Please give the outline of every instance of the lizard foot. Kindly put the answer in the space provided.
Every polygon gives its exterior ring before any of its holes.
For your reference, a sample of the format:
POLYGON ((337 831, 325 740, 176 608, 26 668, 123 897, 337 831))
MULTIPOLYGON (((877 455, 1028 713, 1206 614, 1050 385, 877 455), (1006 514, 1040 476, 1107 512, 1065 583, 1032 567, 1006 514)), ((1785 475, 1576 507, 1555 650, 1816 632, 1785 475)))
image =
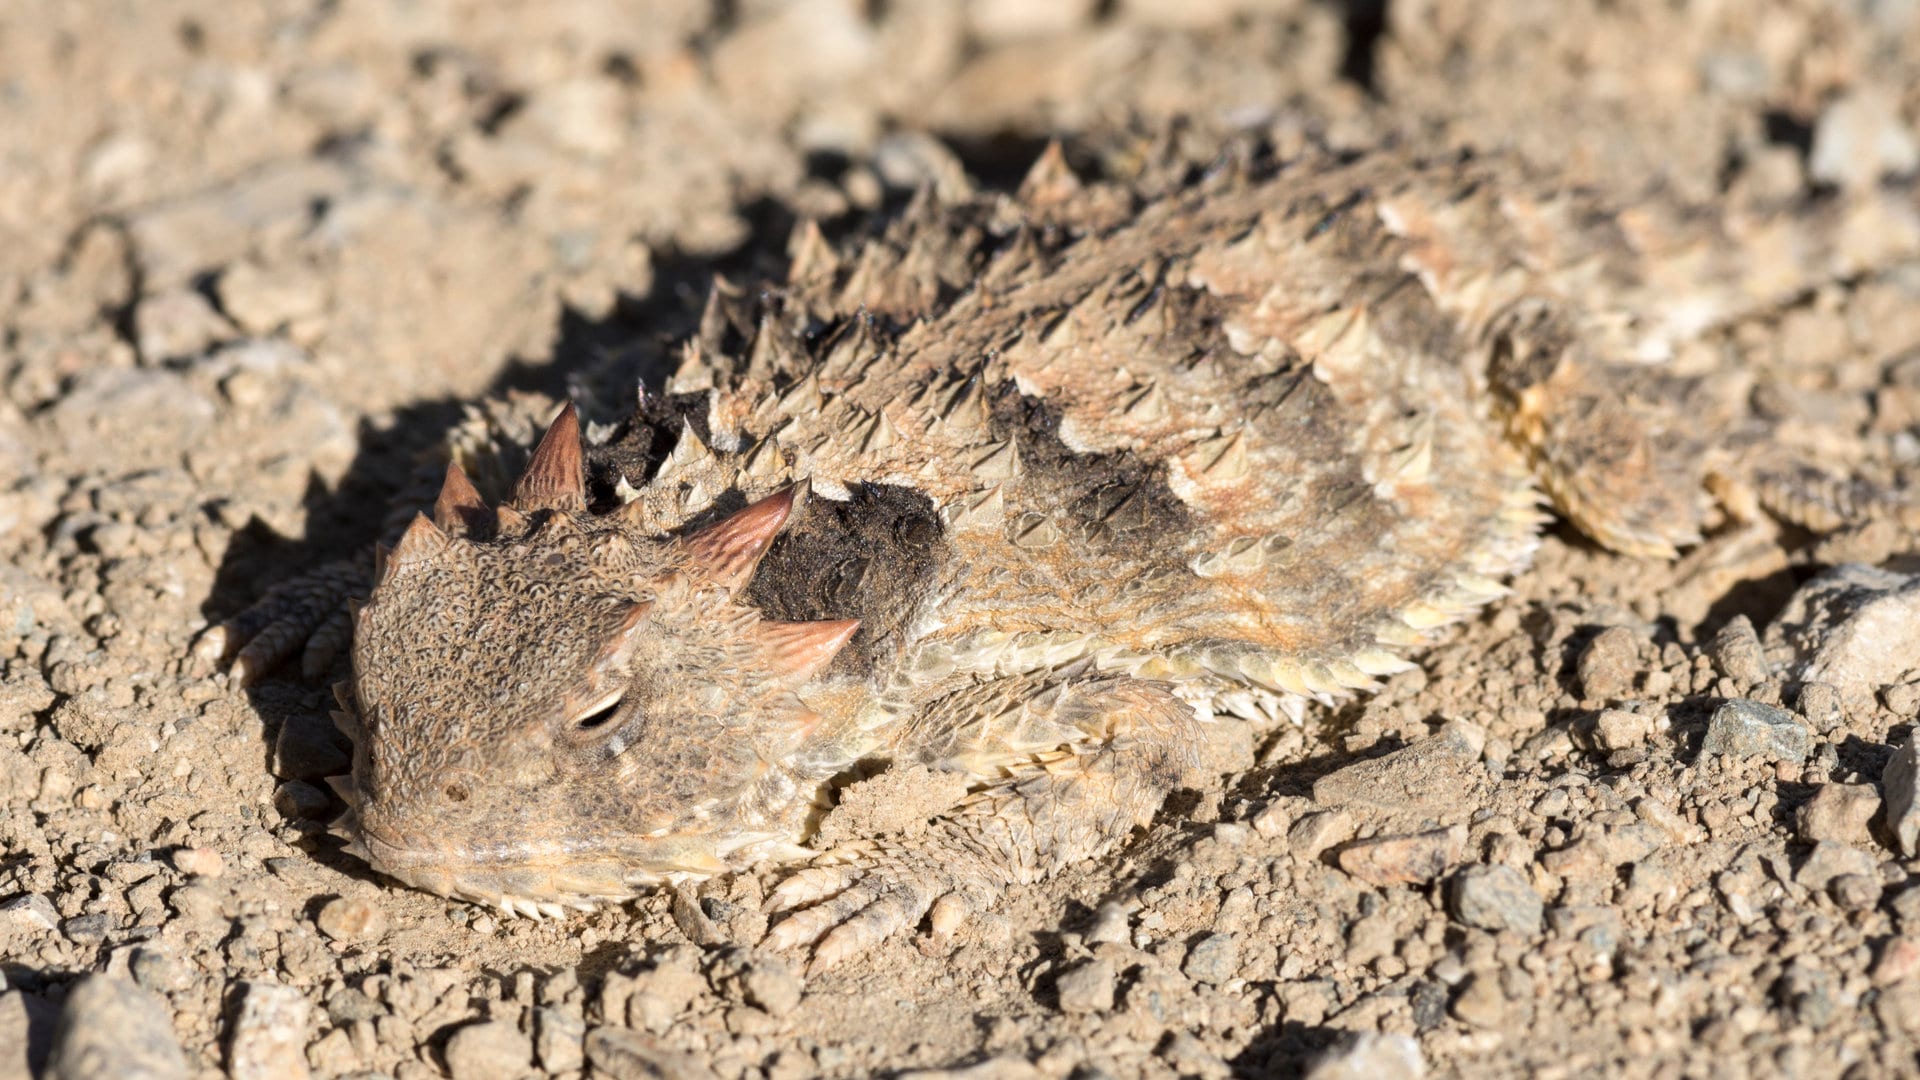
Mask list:
POLYGON ((779 951, 812 947, 809 975, 818 973, 865 952, 897 934, 913 929, 932 911, 935 939, 948 939, 973 912, 990 907, 999 892, 994 869, 948 830, 921 839, 928 847, 916 851, 893 845, 864 845, 859 861, 806 867, 780 883, 769 898, 769 910, 789 913, 769 933, 765 943, 779 951))
POLYGON ((258 601, 235 616, 205 631, 192 646, 192 671, 207 675, 230 658, 229 677, 238 686, 248 686, 297 653, 301 654, 302 675, 310 680, 321 676, 351 639, 352 624, 347 600, 366 594, 369 574, 364 560, 344 560, 323 566, 273 587, 258 601))

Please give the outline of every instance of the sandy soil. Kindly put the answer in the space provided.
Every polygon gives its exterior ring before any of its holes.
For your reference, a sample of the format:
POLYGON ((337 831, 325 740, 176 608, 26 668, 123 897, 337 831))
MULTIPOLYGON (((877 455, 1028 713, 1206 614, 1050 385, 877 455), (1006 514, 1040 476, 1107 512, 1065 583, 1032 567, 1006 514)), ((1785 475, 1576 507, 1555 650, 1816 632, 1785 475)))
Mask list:
MULTIPOLYGON (((1515 592, 1377 696, 1269 736, 1222 727, 1207 788, 1182 794, 1122 856, 1020 891, 948 944, 910 937, 816 979, 757 947, 768 875, 742 875, 556 923, 507 920, 375 879, 322 835, 343 753, 328 729, 326 685, 281 676, 246 693, 187 670, 194 634, 288 576, 366 544, 414 455, 440 438, 473 396, 657 376, 661 345, 689 327, 713 273, 744 279, 779 265, 793 222, 884 215, 920 185, 1011 185, 1050 135, 1091 148, 1170 123, 1359 147, 1402 136, 1506 148, 1616 196, 1738 208, 1857 189, 1916 169, 1920 10, 1902 0, 1748 3, 1219 0, 820 0, 623 4, 608 0, 90 0, 0 7, 0 1077, 105 1075, 783 1077, 931 1070, 972 1077, 1352 1075, 1910 1075, 1920 1072, 1920 861, 1910 860, 1914 779, 1898 754, 1920 705, 1920 606, 1897 558, 1836 603, 1788 599, 1827 562, 1884 562, 1907 546, 1883 528, 1816 543, 1790 530, 1727 530, 1672 566, 1614 557, 1557 532, 1515 592)), ((1812 462, 1897 479, 1920 458, 1920 267, 1827 287, 1714 339, 1755 370, 1759 396, 1791 415, 1812 462)))

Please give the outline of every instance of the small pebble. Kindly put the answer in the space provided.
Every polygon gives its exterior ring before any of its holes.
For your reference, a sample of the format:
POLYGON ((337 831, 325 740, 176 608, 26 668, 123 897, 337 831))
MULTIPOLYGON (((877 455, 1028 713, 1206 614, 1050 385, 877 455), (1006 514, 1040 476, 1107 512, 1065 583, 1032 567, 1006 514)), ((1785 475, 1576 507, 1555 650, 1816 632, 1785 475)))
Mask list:
POLYGON ((1284 835, 1292 825, 1292 817, 1282 802, 1276 800, 1263 807, 1253 818, 1250 823, 1255 833, 1263 837, 1271 838, 1284 835))
POLYGON ((501 1021, 488 1021, 460 1027, 448 1040, 443 1054, 452 1080, 517 1080, 532 1068, 533 1044, 514 1025, 501 1021))
POLYGON ((1795 882, 1807 888, 1816 890, 1826 888, 1834 879, 1843 875, 1874 876, 1877 868, 1873 858, 1855 848, 1836 842, 1824 841, 1815 844, 1794 875, 1795 882))
POLYGON ((1882 693, 1882 700, 1890 712, 1901 719, 1913 719, 1920 710, 1920 684, 1908 683, 1889 687, 1882 693))
POLYGON ((1485 1028, 1498 1028, 1506 1023, 1510 1010, 1509 1003, 1496 978, 1483 974, 1471 975, 1453 999, 1451 1010, 1456 1019, 1474 1026, 1485 1028))
POLYGON ((224 861, 219 851, 206 847, 185 847, 174 850, 172 857, 173 866, 183 873, 198 877, 219 878, 224 871, 224 861))
POLYGON ((327 794, 309 783, 298 780, 289 780, 276 787, 274 798, 274 807, 283 817, 296 820, 311 820, 325 817, 332 810, 332 804, 327 794))
POLYGON ((1427 1066, 1417 1041, 1409 1035, 1364 1032, 1349 1037, 1317 1058, 1305 1074, 1305 1080, 1421 1080, 1426 1074, 1427 1066))
POLYGON ((1588 642, 1577 663, 1577 674, 1583 697, 1592 700, 1614 700, 1630 694, 1639 664, 1637 658, 1639 635, 1629 628, 1617 626, 1603 630, 1588 642))
POLYGON ((1338 853, 1338 863, 1343 870, 1362 881, 1378 885, 1402 883, 1419 884, 1434 880, 1458 863, 1465 846, 1466 832, 1465 827, 1453 827, 1414 834, 1381 837, 1354 842, 1338 853))
POLYGON ((627 1029, 602 1026, 589 1030, 585 1041, 586 1057, 593 1067, 615 1080, 694 1080, 713 1076, 712 1072, 690 1056, 668 1048, 647 1033, 627 1029))
POLYGON ((1106 959, 1093 959, 1080 964, 1057 977, 1056 984, 1060 1010, 1069 1014, 1108 1013, 1113 1008, 1118 972, 1113 962, 1106 959))
POLYGON ((727 949, 715 962, 710 978, 729 1000, 751 1005, 775 1017, 787 1016, 798 1006, 803 995, 803 982, 784 960, 771 954, 742 948, 727 949))
POLYGON ((1707 651, 1720 673, 1744 688, 1749 688, 1767 680, 1770 674, 1761 641, 1751 621, 1744 615, 1736 615, 1713 637, 1707 651))
POLYGON ((1197 982, 1215 985, 1224 984, 1238 974, 1240 962, 1239 942, 1234 934, 1216 932, 1205 935, 1191 947, 1181 969, 1187 976, 1197 982))
POLYGON ((244 983, 239 1014, 235 1019, 228 1046, 228 1068, 234 1080, 297 1080, 310 1075, 305 1051, 309 1005, 303 994, 293 987, 261 982, 244 983))
POLYGON ((70 918, 61 922, 61 930, 69 940, 79 944, 91 944, 103 941, 116 926, 115 916, 103 913, 89 913, 70 918))
POLYGON ((1870 874, 1848 873, 1835 876, 1828 884, 1828 892, 1840 909, 1851 912, 1866 912, 1877 906, 1884 892, 1884 887, 1877 876, 1870 874))
POLYGON ((1096 909, 1092 922, 1085 932, 1085 941, 1089 944, 1124 944, 1129 940, 1130 930, 1128 914, 1124 906, 1114 901, 1105 901, 1096 909))
POLYGON ((584 1065, 584 1021, 577 1011, 555 1007, 543 1007, 534 1011, 535 1048, 539 1064, 552 1073, 578 1072, 584 1065))
POLYGON ((1820 785, 1809 801, 1799 807, 1795 813, 1796 828, 1801 838, 1810 842, 1831 841, 1849 844, 1862 844, 1870 842, 1869 823, 1881 807, 1881 798, 1871 785, 1831 784, 1820 785))
POLYGON ((103 975, 90 975, 70 989, 55 1025, 46 1071, 46 1080, 99 1080, 106 1077, 146 1080, 184 1080, 190 1074, 165 1001, 125 980, 103 975))
POLYGON ((1910 737, 1906 743, 1896 748, 1883 768, 1881 777, 1888 829, 1892 834, 1899 853, 1909 858, 1920 856, 1920 741, 1910 737))
POLYGON ((50 900, 41 894, 30 893, 0 903, 0 919, 18 929, 28 933, 54 930, 59 924, 58 913, 50 900))
POLYGON ((1884 943, 1871 971, 1871 979, 1875 986, 1884 987, 1908 980, 1920 971, 1920 939, 1910 935, 1900 935, 1889 939, 1884 943))
POLYGON ((1840 727, 1845 721, 1844 708, 1840 693, 1832 684, 1818 682, 1808 682, 1801 685, 1796 702, 1798 710, 1818 732, 1826 733, 1840 727))
POLYGON ((323 777, 346 773, 351 765, 349 754, 333 722, 323 715, 294 714, 284 722, 275 741, 273 768, 274 774, 285 780, 314 781, 323 777))
POLYGON ((1804 763, 1810 751, 1811 737, 1805 725, 1785 710, 1747 699, 1736 698, 1723 703, 1713 712, 1700 752, 1700 760, 1707 760, 1722 755, 1738 759, 1756 759, 1804 763))
POLYGON ((1300 818, 1288 831, 1288 848, 1291 853, 1304 860, 1314 860, 1327 850, 1350 837, 1354 827, 1351 815, 1343 810, 1313 812, 1300 818))
POLYGON ((1544 903, 1520 872, 1508 866, 1471 866, 1463 869, 1452 878, 1450 898, 1454 915, 1467 925, 1492 931, 1509 930, 1531 936, 1540 932, 1544 913, 1544 903))
POLYGON ((1594 749, 1602 751, 1619 751, 1639 747, 1651 736, 1654 726, 1653 718, 1625 710, 1607 709, 1594 716, 1591 732, 1591 739, 1594 749))
POLYGON ((316 919, 319 929, 330 939, 346 943, 355 943, 376 940, 386 933, 388 924, 386 914, 378 905, 363 899, 340 897, 329 901, 322 907, 316 919))

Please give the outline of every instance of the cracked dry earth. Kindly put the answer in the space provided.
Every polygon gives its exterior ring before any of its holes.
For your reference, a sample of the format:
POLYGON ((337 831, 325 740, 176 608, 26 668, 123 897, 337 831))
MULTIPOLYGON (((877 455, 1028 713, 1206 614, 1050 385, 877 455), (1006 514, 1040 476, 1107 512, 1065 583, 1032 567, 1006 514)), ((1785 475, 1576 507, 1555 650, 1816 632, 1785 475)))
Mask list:
MULTIPOLYGON (((1920 697, 1920 591, 1909 537, 1886 522, 1816 539, 1783 526, 1728 524, 1671 563, 1616 557, 1560 529, 1513 591, 1376 694, 1256 740, 1247 726, 1219 725, 1205 775, 1117 855, 1010 894, 948 943, 910 936, 818 977, 759 945, 771 872, 733 875, 558 921, 513 920, 375 878, 324 836, 345 751, 328 726, 326 684, 281 674, 246 691, 188 670, 190 641, 285 577, 370 542, 397 486, 476 395, 529 389, 599 402, 666 373, 715 273, 746 282, 778 269, 797 220, 845 233, 887 219, 919 188, 1009 187, 1053 134, 1081 165, 1124 176, 1141 131, 1177 130, 1196 160, 1237 133, 1356 149, 1404 139, 1507 150, 1625 205, 1656 198, 1739 210, 1896 184, 1920 164, 1920 11, 1902 1, 1744 4, 1214 0, 651 3, 280 0, 250 5, 97 2, 0 9, 0 1076, 927 1076, 1912 1075, 1920 1071, 1920 766, 1908 744, 1920 697)), ((1751 370, 1754 401, 1810 464, 1899 486, 1920 460, 1920 266, 1828 285, 1717 333, 1705 346, 1751 370)))

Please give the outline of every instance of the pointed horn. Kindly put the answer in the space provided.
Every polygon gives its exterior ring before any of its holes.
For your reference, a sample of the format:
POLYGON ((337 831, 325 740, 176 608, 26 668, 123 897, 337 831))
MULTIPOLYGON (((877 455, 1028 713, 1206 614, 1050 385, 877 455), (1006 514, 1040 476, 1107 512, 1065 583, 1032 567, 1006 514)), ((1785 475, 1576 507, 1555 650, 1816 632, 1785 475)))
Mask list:
POLYGON ((456 536, 485 531, 492 523, 492 516, 480 494, 457 463, 449 462, 441 490, 433 507, 433 522, 443 531, 456 536))
POLYGON ((388 557, 388 567, 395 569, 427 560, 446 550, 450 542, 446 535, 429 519, 423 514, 417 514, 388 557))
POLYGON ((525 471, 515 486, 511 501, 516 508, 525 511, 544 509, 583 511, 586 507, 583 454, 577 410, 570 401, 555 418, 538 445, 525 471))
POLYGON ((1062 202, 1078 194, 1082 184, 1067 162, 1059 140, 1051 140, 1033 164, 1019 186, 1016 198, 1030 205, 1047 206, 1062 202))
POLYGON ((860 619, 797 622, 762 621, 757 632, 763 647, 774 664, 782 673, 802 679, 810 678, 826 667, 845 646, 860 626, 860 619))
POLYGON ((744 587, 770 544, 790 515, 795 501, 796 489, 791 486, 775 494, 762 499, 687 538, 685 548, 693 562, 710 578, 732 593, 744 587))

